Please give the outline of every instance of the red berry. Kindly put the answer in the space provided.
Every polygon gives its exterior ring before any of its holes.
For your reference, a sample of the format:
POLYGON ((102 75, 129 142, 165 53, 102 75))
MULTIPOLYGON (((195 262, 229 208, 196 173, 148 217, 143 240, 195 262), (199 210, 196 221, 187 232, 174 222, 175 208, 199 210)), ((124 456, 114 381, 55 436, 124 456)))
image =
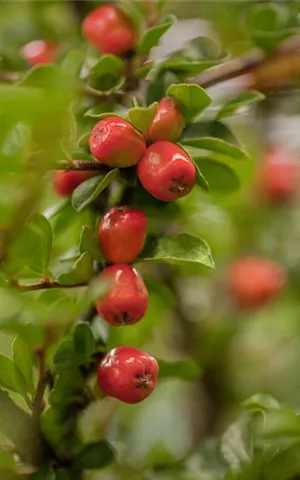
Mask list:
POLYGON ((255 257, 247 257, 235 261, 231 266, 228 273, 228 282, 231 293, 240 306, 248 309, 262 306, 278 294, 283 287, 286 281, 286 275, 283 269, 275 263, 266 259, 255 257))
POLYGON ((100 278, 104 279, 108 281, 108 293, 96 302, 96 307, 99 314, 103 319, 112 325, 118 326, 134 324, 141 320, 147 310, 148 304, 148 292, 141 276, 135 269, 128 265, 117 264, 108 267, 100 274, 100 278))
POLYGON ((157 361, 151 355, 136 348, 127 346, 120 346, 110 351, 104 358, 99 365, 97 373, 98 383, 100 387, 106 395, 116 398, 126 403, 133 404, 141 402, 151 394, 155 387, 157 381, 159 368, 157 361))
POLYGON ((26 44, 21 48, 20 53, 23 59, 32 67, 39 64, 46 63, 50 63, 54 61, 57 55, 58 51, 58 46, 50 43, 43 40, 36 40, 26 44))
POLYGON ((95 174, 95 172, 89 171, 58 171, 60 170, 54 172, 53 177, 53 181, 54 189, 58 195, 63 196, 70 196, 77 187, 86 180, 95 174))
POLYGON ((116 207, 109 210, 104 216, 100 222, 99 227, 99 238, 102 251, 105 256, 110 262, 115 263, 127 264, 133 261, 141 251, 144 245, 147 233, 147 218, 143 211, 128 207, 116 207))
POLYGON ((98 159, 102 163, 111 167, 116 167, 120 168, 132 166, 138 163, 140 159, 146 151, 146 143, 144 137, 128 122, 116 116, 111 116, 98 122, 94 127, 89 138, 89 145, 92 155, 98 159))
POLYGON ((180 137, 184 127, 184 119, 176 103, 173 99, 169 97, 165 97, 159 102, 157 111, 149 130, 148 135, 151 142, 157 142, 163 140, 174 142, 180 137))
POLYGON ((192 190, 196 180, 196 169, 194 163, 190 158, 181 148, 174 144, 166 141, 160 141, 150 146, 140 161, 137 168, 138 176, 142 184, 147 191, 156 198, 165 202, 172 201, 185 196, 192 190))
POLYGON ((108 5, 104 5, 91 12, 85 19, 83 23, 83 34, 91 44, 92 44, 101 52, 107 54, 122 55, 133 49, 136 43, 136 35, 135 30, 119 9, 113 6, 108 5))
POLYGON ((268 200, 272 203, 285 201, 294 196, 299 186, 299 178, 300 172, 299 163, 295 157, 290 153, 277 147, 269 149, 269 150, 266 154, 260 167, 258 172, 257 179, 258 187, 262 197, 268 200))

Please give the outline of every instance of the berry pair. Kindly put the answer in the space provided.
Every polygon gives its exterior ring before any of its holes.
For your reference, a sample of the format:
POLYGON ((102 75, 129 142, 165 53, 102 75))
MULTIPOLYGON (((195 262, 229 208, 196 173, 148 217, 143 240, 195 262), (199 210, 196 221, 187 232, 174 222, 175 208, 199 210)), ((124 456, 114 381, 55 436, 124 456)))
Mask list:
POLYGON ((155 142, 147 148, 146 138, 127 121, 116 116, 111 116, 98 122, 94 127, 89 138, 89 144, 92 155, 102 163, 112 168, 124 168, 137 165, 137 175, 144 188, 153 196, 159 200, 166 202, 173 201, 187 195, 192 189, 196 180, 196 169, 193 162, 183 149, 172 142, 181 134, 183 127, 183 118, 174 100, 166 97, 159 102, 157 111, 147 135, 149 141, 155 142))

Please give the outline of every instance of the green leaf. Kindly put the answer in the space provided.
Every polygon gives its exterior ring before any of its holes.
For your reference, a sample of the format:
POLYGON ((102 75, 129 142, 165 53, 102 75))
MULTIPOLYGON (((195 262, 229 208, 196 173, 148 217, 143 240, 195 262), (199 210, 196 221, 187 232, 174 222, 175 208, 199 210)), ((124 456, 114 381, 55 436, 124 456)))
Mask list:
POLYGON ((13 353, 13 360, 15 364, 19 369, 23 376, 26 382, 27 386, 27 391, 32 394, 34 390, 33 379, 33 355, 27 343, 22 339, 20 335, 17 335, 12 345, 13 353))
POLYGON ((125 79, 122 75, 125 67, 124 62, 119 58, 113 55, 102 55, 99 60, 90 70, 90 77, 88 87, 89 88, 96 92, 96 90, 99 94, 111 92, 116 89, 119 89, 123 86, 125 79))
POLYGON ((29 477, 30 480, 56 480, 54 472, 51 466, 42 466, 38 471, 31 475, 29 477))
POLYGON ((88 360, 92 356, 95 351, 95 341, 94 336, 91 329, 89 325, 85 324, 80 324, 76 326, 73 336, 73 342, 74 350, 78 353, 82 354, 88 360))
MULTIPOLYGON (((29 228, 38 236, 39 240, 40 258, 38 263, 41 263, 41 269, 44 275, 47 276, 51 255, 53 239, 51 226, 47 218, 40 214, 36 213, 30 217, 29 228)), ((40 265, 36 265, 36 269, 38 269, 40 265)), ((33 269, 35 267, 30 267, 33 269)))
POLYGON ((89 144, 89 139, 91 132, 85 132, 79 137, 76 143, 77 147, 80 148, 88 148, 89 144))
POLYGON ((128 110, 128 118, 131 123, 145 136, 147 136, 150 127, 157 111, 158 103, 154 101, 154 103, 147 107, 134 107, 128 110))
POLYGON ((196 60, 183 56, 175 56, 168 59, 160 65, 159 70, 168 70, 172 72, 178 76, 181 81, 199 74, 204 71, 218 64, 218 62, 211 60, 196 60))
MULTIPOLYGON (((11 452, 0 450, 0 470, 10 470, 14 469, 15 465, 14 454, 11 452)), ((4 480, 4 476, 3 479, 4 480)))
POLYGON ((75 262, 72 266, 70 271, 65 272, 60 274, 58 278, 59 283, 63 285, 74 285, 78 283, 88 283, 93 275, 93 261, 91 256, 88 252, 84 252, 75 262))
POLYGON ((174 22, 175 18, 170 16, 166 21, 162 21, 161 23, 147 29, 144 33, 141 39, 140 44, 140 50, 144 53, 148 53, 153 47, 157 45, 160 39, 167 30, 171 27, 174 22))
POLYGON ((297 32, 297 27, 289 26, 288 23, 288 18, 286 14, 286 9, 273 3, 274 4, 268 4, 255 6, 250 12, 249 25, 252 32, 253 38, 257 45, 264 49, 269 50, 274 48, 287 37, 297 32))
POLYGON ((103 262, 104 258, 100 249, 100 245, 98 244, 91 228, 83 225, 82 229, 80 239, 79 249, 80 253, 89 252, 94 259, 103 262))
POLYGON ((22 374, 18 367, 14 363, 10 358, 0 353, 0 385, 4 388, 19 393, 23 395, 27 390, 26 383, 22 374))
POLYGON ((181 140, 182 146, 187 145, 192 147, 201 149, 217 153, 225 156, 231 158, 239 160, 248 160, 249 158, 247 154, 243 150, 220 139, 211 137, 204 137, 200 138, 185 138, 181 140))
POLYGON ((113 462, 114 458, 114 452, 113 450, 106 441, 99 441, 99 442, 85 446, 83 450, 77 455, 76 460, 76 464, 85 469, 90 470, 103 468, 113 462))
POLYGON ((253 104, 264 99, 265 95, 257 91, 253 91, 249 90, 240 94, 236 97, 232 99, 223 106, 218 113, 216 118, 220 120, 220 119, 231 116, 236 113, 239 109, 253 104))
POLYGON ((83 48, 77 48, 69 51, 63 60, 61 64, 61 69, 63 73, 67 78, 68 82, 75 86, 78 80, 83 63, 84 59, 84 53, 85 53, 83 48))
POLYGON ((127 109, 124 107, 120 105, 106 105, 108 104, 102 105, 101 104, 92 107, 89 109, 84 113, 84 117, 97 118, 106 118, 102 115, 108 116, 108 112, 110 112, 109 116, 110 115, 118 116, 121 118, 126 118, 127 116, 127 109))
POLYGON ((18 82, 18 86, 34 87, 53 90, 53 89, 58 88, 62 85, 62 74, 58 66, 54 64, 42 64, 34 67, 27 72, 25 74, 18 82))
MULTIPOLYGON (((67 338, 62 341, 57 350, 54 356, 54 361, 55 367, 58 373, 62 372, 66 370, 71 370, 78 367, 86 362, 86 357, 84 353, 80 351, 75 351, 74 347, 74 343, 72 339, 67 338)), ((72 382, 71 378, 70 380, 71 384, 72 382)), ((53 404, 52 400, 51 402, 52 406, 53 404)))
POLYGON ((193 159, 194 163, 200 168, 204 176, 207 180, 209 185, 209 189, 211 192, 224 193, 228 193, 234 191, 239 188, 240 184, 239 179, 233 169, 229 166, 211 157, 200 157, 202 156, 196 157, 196 155, 193 159))
POLYGON ((208 191, 211 189, 207 180, 202 173, 202 172, 199 166, 192 156, 190 154, 188 150, 181 145, 181 146, 186 153, 187 153, 193 162, 195 166, 196 170, 196 184, 200 186, 203 190, 208 191))
POLYGON ((19 172, 23 166, 22 161, 26 156, 29 152, 30 145, 31 139, 31 135, 30 128, 25 124, 20 122, 13 125, 13 126, 7 133, 4 137, 2 143, 0 147, 0 155, 1 159, 0 166, 0 173, 13 172, 19 172))
POLYGON ((160 238, 150 237, 147 242, 140 256, 143 261, 172 264, 177 265, 193 263, 201 264, 214 269, 214 263, 209 246, 207 244, 203 239, 186 234, 179 234, 160 238))
POLYGON ((112 75, 120 76, 121 73, 124 68, 124 63, 120 58, 113 55, 107 54, 109 55, 102 55, 99 61, 89 70, 94 74, 95 74, 99 76, 112 75))
POLYGON ((72 204, 75 210, 79 212, 82 210, 99 196, 99 195, 113 180, 117 178, 119 171, 118 169, 114 169, 105 174, 99 175, 92 177, 81 184, 75 189, 72 195, 72 204))
POLYGON ((255 394, 243 402, 242 405, 245 409, 250 410, 266 411, 280 408, 280 403, 270 395, 264 394, 255 394))
POLYGON ((229 128, 226 125, 219 121, 198 121, 200 122, 195 122, 186 127, 181 138, 186 139, 195 138, 210 137, 214 137, 225 140, 227 142, 235 145, 237 143, 236 139, 229 128))
POLYGON ((159 369, 159 379, 171 377, 178 378, 188 381, 195 381, 200 378, 201 374, 201 370, 199 366, 195 362, 191 360, 187 361, 183 361, 169 362, 162 360, 158 359, 159 369))
POLYGON ((200 115, 203 110, 211 103, 211 99, 205 91, 205 90, 198 85, 190 84, 178 84, 176 85, 171 85, 167 90, 166 95, 173 97, 177 102, 180 106, 185 119, 186 123, 190 123, 191 122, 200 115))

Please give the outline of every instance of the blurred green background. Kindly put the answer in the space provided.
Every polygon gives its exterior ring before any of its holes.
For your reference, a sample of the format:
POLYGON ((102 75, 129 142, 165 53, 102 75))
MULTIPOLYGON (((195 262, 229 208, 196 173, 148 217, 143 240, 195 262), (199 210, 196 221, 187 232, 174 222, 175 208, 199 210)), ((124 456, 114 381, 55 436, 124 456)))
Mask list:
MULTIPOLYGON (((100 337, 107 338, 109 347, 124 344, 140 347, 165 360, 192 362, 190 376, 197 379, 191 382, 184 379, 162 380, 151 397, 139 406, 114 405, 113 415, 111 405, 102 400, 88 408, 83 414, 78 427, 81 436, 87 441, 96 440, 106 434, 118 450, 121 464, 91 475, 90 480, 147 479, 217 480, 224 477, 224 464, 216 441, 242 412, 241 402, 254 394, 262 393, 274 396, 278 402, 287 404, 298 412, 300 407, 300 306, 299 301, 300 279, 300 195, 291 204, 272 208, 259 206, 253 187, 253 175, 264 147, 275 141, 299 154, 300 98, 296 87, 282 94, 273 96, 263 104, 237 114, 225 122, 251 157, 251 161, 234 166, 240 183, 237 189, 217 184, 209 196, 196 189, 186 198, 162 210, 159 217, 154 209, 149 208, 150 230, 154 232, 167 228, 173 232, 186 232, 202 237, 209 243, 216 265, 215 271, 199 267, 173 267, 167 272, 142 264, 138 266, 146 281, 150 294, 150 307, 142 323, 127 329, 109 329, 98 318, 93 327, 100 337), (288 284, 283 293, 266 307, 249 313, 240 312, 229 297, 226 284, 226 268, 234 258, 247 253, 259 254, 282 263, 288 269, 288 284), (202 372, 199 379, 196 364, 202 372)), ((21 45, 36 38, 46 38, 71 46, 81 46, 80 18, 86 7, 83 2, 61 1, 24 1, 0 2, 0 53, 3 71, 26 70, 18 52, 21 45)), ((249 26, 249 10, 258 2, 246 1, 192 2, 183 1, 167 2, 166 9, 182 19, 202 20, 194 28, 206 37, 208 27, 228 56, 240 55, 255 47, 249 26)), ((53 192, 50 178, 45 178, 39 211, 48 215, 54 230, 54 257, 71 252, 77 245, 82 226, 90 223, 89 212, 76 213, 66 204, 62 218, 52 213, 62 203, 53 192)), ((10 217, 10 208, 14 200, 16 180, 0 169, 0 217, 5 223, 10 217)), ((0 323, 21 309, 6 292, 0 292, 0 323)), ((273 2, 294 21, 296 30, 300 2, 273 2)), ((11 344, 14 334, 0 333, 0 351, 11 356, 11 344)), ((211 90, 212 94, 226 99, 235 89, 227 94, 221 85, 211 90)), ((180 37, 173 31, 174 50, 182 47, 180 37)), ((272 480, 283 480, 282 473, 273 473, 272 480)), ((42 318, 44 305, 40 302, 41 308, 37 315, 42 318)), ((72 299, 73 292, 65 294, 72 299)))

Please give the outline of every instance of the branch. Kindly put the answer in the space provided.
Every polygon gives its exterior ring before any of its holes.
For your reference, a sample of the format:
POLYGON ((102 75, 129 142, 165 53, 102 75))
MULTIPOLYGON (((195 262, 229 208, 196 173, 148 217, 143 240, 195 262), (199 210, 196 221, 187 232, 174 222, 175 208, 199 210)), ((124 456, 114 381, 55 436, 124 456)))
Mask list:
POLYGON ((72 161, 62 161, 58 163, 54 166, 52 168, 56 170, 61 170, 82 171, 98 171, 104 173, 108 173, 109 169, 99 162, 94 161, 78 160, 74 160, 72 161))
POLYGON ((13 286, 17 287, 21 292, 25 292, 42 290, 47 289, 57 289, 74 288, 85 287, 89 285, 85 282, 81 282, 76 284, 68 285, 63 285, 56 281, 52 281, 47 280, 36 283, 24 285, 20 284, 17 282, 13 282, 12 285, 13 286))
POLYGON ((300 35, 295 35, 281 43, 273 53, 268 55, 261 50, 255 50, 244 56, 229 61, 207 70, 190 80, 191 83, 196 83, 204 87, 209 87, 227 80, 233 79, 246 74, 253 74, 253 79, 249 78, 249 82, 253 85, 247 85, 247 88, 255 88, 256 84, 259 84, 258 79, 262 83, 261 87, 264 88, 273 83, 275 79, 277 84, 281 79, 284 83, 289 77, 289 79, 299 75, 300 67, 300 35), (261 71, 268 67, 267 75, 263 76, 261 71), (288 69, 282 70, 282 64, 283 60, 288 69), (277 78, 274 78, 275 71, 277 78))

